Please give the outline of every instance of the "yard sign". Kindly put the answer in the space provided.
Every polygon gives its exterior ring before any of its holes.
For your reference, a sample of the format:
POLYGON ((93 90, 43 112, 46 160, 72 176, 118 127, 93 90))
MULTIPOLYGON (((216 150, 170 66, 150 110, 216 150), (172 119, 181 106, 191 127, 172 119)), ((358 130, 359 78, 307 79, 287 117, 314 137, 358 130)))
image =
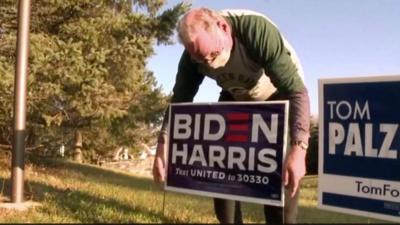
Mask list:
POLYGON ((370 77, 331 79, 319 79, 319 178, 319 208, 398 222, 400 222, 400 98, 400 76, 384 76, 380 77, 370 77))
POLYGON ((285 155, 288 117, 288 101, 276 101, 264 102, 204 103, 181 103, 171 104, 169 112, 169 128, 166 190, 198 195, 258 203, 283 206, 284 194, 282 182, 282 166, 285 155))

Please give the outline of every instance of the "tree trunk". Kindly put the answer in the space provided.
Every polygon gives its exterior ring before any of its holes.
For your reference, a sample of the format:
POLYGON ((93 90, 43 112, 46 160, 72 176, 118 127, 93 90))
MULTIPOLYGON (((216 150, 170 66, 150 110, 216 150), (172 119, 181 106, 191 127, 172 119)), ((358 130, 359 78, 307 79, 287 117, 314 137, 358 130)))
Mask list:
POLYGON ((75 134, 75 138, 74 147, 73 157, 74 161, 79 162, 77 163, 82 163, 82 157, 83 159, 82 152, 82 135, 80 131, 78 129, 75 134))

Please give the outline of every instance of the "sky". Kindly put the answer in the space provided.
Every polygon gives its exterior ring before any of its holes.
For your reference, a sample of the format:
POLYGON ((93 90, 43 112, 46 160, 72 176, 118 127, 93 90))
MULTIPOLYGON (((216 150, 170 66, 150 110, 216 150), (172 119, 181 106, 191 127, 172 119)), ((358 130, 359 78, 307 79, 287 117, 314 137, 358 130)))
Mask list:
MULTIPOLYGON (((270 18, 278 27, 281 32, 294 48, 302 64, 305 78, 305 84, 309 91, 311 111, 312 115, 318 115, 318 80, 328 78, 355 77, 394 75, 400 75, 400 0, 262 0, 191 0, 192 7, 208 7, 216 10, 227 9, 246 9, 259 12, 270 18)), ((176 42, 176 44, 167 46, 163 45, 155 46, 155 54, 148 62, 148 69, 153 71, 158 83, 166 94, 172 93, 179 60, 184 47, 176 42)), ((218 98, 220 89, 211 78, 205 78, 193 102, 215 102, 218 98)), ((167 0, 166 9, 182 1, 167 0)))

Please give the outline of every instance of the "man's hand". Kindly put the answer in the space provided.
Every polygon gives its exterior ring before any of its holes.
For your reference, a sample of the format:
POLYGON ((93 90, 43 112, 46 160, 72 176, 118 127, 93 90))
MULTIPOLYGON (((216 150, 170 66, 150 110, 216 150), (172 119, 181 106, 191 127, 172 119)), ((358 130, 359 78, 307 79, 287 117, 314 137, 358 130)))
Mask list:
POLYGON ((166 135, 162 134, 162 135, 163 136, 158 139, 162 141, 158 141, 156 155, 154 160, 153 167, 153 178, 156 183, 160 185, 162 185, 165 180, 165 167, 166 139, 166 135))
POLYGON ((291 150, 287 156, 284 167, 284 173, 283 175, 284 185, 288 187, 290 191, 291 195, 289 196, 294 197, 296 192, 299 187, 300 181, 302 177, 306 174, 306 165, 305 161, 306 155, 306 151, 299 146, 294 144, 291 148, 291 150))

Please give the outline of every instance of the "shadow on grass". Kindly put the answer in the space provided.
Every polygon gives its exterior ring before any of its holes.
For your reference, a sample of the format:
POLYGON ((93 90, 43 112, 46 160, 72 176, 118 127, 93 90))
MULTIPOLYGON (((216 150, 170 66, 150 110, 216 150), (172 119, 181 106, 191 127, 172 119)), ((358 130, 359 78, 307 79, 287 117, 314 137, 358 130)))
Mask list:
MULTIPOLYGON (((175 223, 177 222, 164 216, 161 211, 150 210, 140 205, 135 205, 132 201, 132 205, 120 202, 115 199, 107 197, 102 197, 94 196, 84 192, 59 189, 45 184, 32 181, 28 181, 26 182, 30 189, 30 193, 26 197, 30 200, 41 203, 43 207, 39 207, 35 210, 43 215, 38 218, 42 221, 35 221, 38 222, 43 222, 42 220, 46 219, 48 223, 55 222, 62 222, 69 221, 67 222, 96 223, 134 223, 138 222, 169 223, 175 223), (139 217, 143 221, 137 221, 139 217)), ((7 184, 11 182, 6 179, 7 184)), ((8 193, 10 190, 6 190, 8 193)))
POLYGON ((160 191, 160 187, 156 186, 152 179, 146 178, 136 177, 132 175, 126 174, 122 172, 118 172, 111 170, 87 164, 76 163, 69 161, 59 159, 51 158, 47 158, 32 156, 29 159, 32 164, 39 165, 47 168, 62 169, 74 172, 78 174, 81 174, 84 179, 89 179, 92 181, 100 183, 105 183, 131 188, 143 190, 154 191, 160 191))
MULTIPOLYGON (((131 206, 112 199, 104 199, 81 192, 77 191, 73 191, 66 194, 65 191, 41 184, 37 183, 31 183, 36 188, 45 190, 49 193, 55 192, 54 196, 54 201, 63 208, 67 210, 69 214, 74 215, 77 220, 85 222, 115 222, 119 221, 126 222, 134 222, 122 218, 130 218, 131 214, 143 215, 147 217, 158 219, 164 222, 177 222, 165 217, 160 213, 136 206, 131 206), (101 208, 118 211, 122 215, 121 217, 99 218, 99 213, 91 213, 92 208, 101 209, 101 208)), ((64 169, 82 175, 80 179, 89 179, 94 182, 105 183, 136 189, 155 191, 160 190, 154 184, 151 179, 141 178, 85 164, 80 164, 57 159, 31 158, 30 161, 34 164, 43 166, 47 168, 64 169)), ((372 223, 390 223, 390 222, 370 218, 355 216, 347 214, 333 212, 312 207, 299 206, 298 223, 344 223, 342 224, 353 223, 365 224, 372 223)), ((253 221, 265 221, 261 205, 253 204, 246 204, 245 214, 251 217, 253 221)), ((44 195, 40 195, 39 201, 44 200, 44 195)), ((314 186, 312 182, 308 185, 314 186)))
MULTIPOLYGON (((322 224, 389 224, 394 222, 385 221, 371 218, 370 218, 353 215, 325 210, 320 209, 315 207, 309 207, 300 205, 298 209, 298 215, 297 222, 303 224, 315 224, 313 223, 322 224)), ((243 211, 243 218, 252 221, 256 221, 256 223, 264 223, 265 219, 263 208, 262 204, 248 203, 244 203, 242 211, 243 211)))
POLYGON ((386 223, 390 224, 392 222, 375 219, 348 214, 335 212, 321 209, 313 207, 299 206, 298 223, 327 223, 332 224, 334 223, 353 224, 357 223, 362 224, 375 224, 380 223, 378 224, 386 223))

